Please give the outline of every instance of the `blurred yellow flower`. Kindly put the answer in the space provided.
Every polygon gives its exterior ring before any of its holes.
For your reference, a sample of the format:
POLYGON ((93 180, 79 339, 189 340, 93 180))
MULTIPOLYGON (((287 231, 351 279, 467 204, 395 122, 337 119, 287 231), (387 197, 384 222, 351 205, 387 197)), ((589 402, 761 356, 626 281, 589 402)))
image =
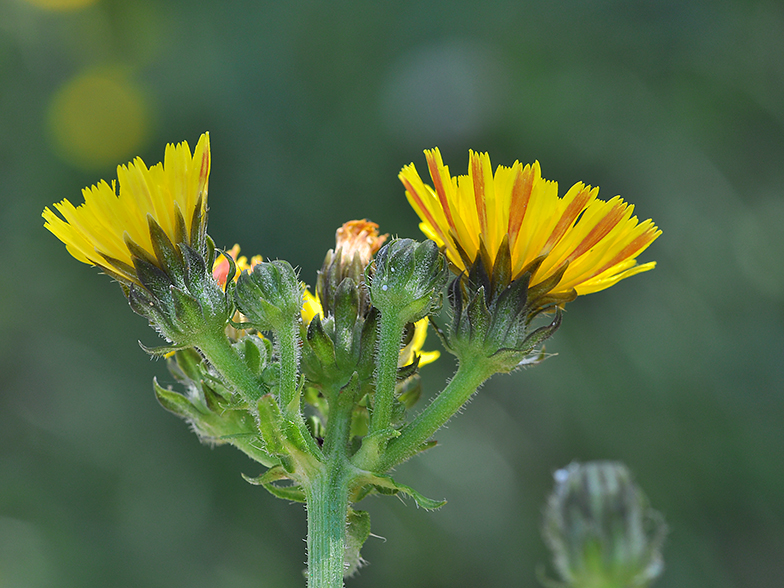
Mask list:
POLYGON ((524 166, 516 161, 512 167, 499 166, 492 172, 489 154, 470 151, 468 175, 452 177, 443 163, 439 149, 424 151, 434 188, 424 184, 413 163, 403 168, 399 176, 404 185, 409 202, 421 219, 420 229, 445 250, 450 263, 457 273, 466 271, 481 255, 490 274, 500 249, 507 243, 510 251, 512 280, 531 270, 530 289, 549 280, 557 282, 547 289, 551 296, 569 298, 602 290, 623 279, 655 267, 655 261, 639 265, 635 258, 662 233, 650 219, 641 223, 632 215, 633 207, 617 196, 606 202, 597 198, 598 189, 577 182, 562 198, 558 196, 557 182, 542 179, 539 162, 524 166))
POLYGON ((419 356, 419 365, 422 366, 432 363, 440 357, 440 353, 438 350, 432 351, 422 351, 427 334, 428 322, 428 317, 414 323, 415 329, 412 340, 400 351, 399 366, 404 366, 410 364, 414 359, 415 354, 419 356))
POLYGON ((143 86, 138 83, 126 68, 119 66, 105 66, 86 70, 70 78, 55 91, 50 100, 47 116, 47 126, 52 145, 58 155, 71 164, 86 170, 101 169, 132 157, 146 141, 152 129, 152 104, 143 86))
POLYGON ((126 285, 140 283, 134 268, 133 257, 142 255, 152 263, 157 264, 150 232, 150 223, 155 221, 174 244, 185 243, 198 248, 206 237, 207 198, 210 161, 209 137, 206 132, 201 137, 192 156, 187 142, 166 145, 164 160, 148 169, 140 157, 127 165, 118 166, 119 195, 114 180, 111 186, 104 181, 83 190, 84 203, 76 207, 67 199, 53 205, 61 217, 47 207, 43 212, 45 227, 63 242, 72 256, 81 262, 97 266, 126 285))
POLYGON ((26 0, 31 4, 45 10, 58 11, 62 11, 77 10, 96 3, 98 0, 26 0))
MULTIPOLYGON (((440 351, 422 351, 427 334, 428 319, 426 318, 415 323, 415 330, 413 339, 400 351, 399 366, 404 366, 409 364, 413 361, 415 353, 420 357, 419 366, 430 364, 437 360, 440 356, 440 351)), ((314 295, 306 288, 303 293, 304 303, 302 311, 302 320, 305 325, 310 324, 311 320, 317 315, 322 319, 324 315, 323 310, 318 298, 314 295)))
MULTIPOLYGON (((255 266, 263 261, 262 256, 258 255, 253 256, 249 262, 246 256, 240 256, 240 244, 236 244, 230 249, 226 253, 231 256, 235 263, 235 269, 234 282, 238 279, 240 273, 246 270, 252 270, 255 266)), ((230 268, 229 260, 224 255, 217 255, 213 263, 212 274, 216 281, 221 287, 225 286, 230 268)))

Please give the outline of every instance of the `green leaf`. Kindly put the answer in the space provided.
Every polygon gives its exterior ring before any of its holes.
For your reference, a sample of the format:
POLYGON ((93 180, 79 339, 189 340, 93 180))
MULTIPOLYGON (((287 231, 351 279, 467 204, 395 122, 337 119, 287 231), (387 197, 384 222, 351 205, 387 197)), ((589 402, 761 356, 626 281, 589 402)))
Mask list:
POLYGON ((418 506, 428 510, 434 510, 439 508, 446 504, 446 500, 439 501, 432 499, 426 497, 408 486, 395 482, 390 476, 380 476, 376 475, 369 478, 368 482, 374 485, 380 493, 393 495, 399 493, 406 495, 414 499, 418 506))
POLYGON ((244 337, 234 344, 233 346, 243 360, 255 375, 260 375, 262 371, 266 366, 267 360, 267 355, 266 348, 263 343, 261 338, 254 335, 244 337))
POLYGON ((190 345, 174 345, 150 347, 145 346, 141 341, 137 342, 144 352, 154 357, 163 357, 183 349, 188 349, 190 345))
POLYGON ((255 477, 250 477, 243 473, 242 476, 247 482, 253 485, 261 485, 270 484, 273 482, 284 479, 288 479, 288 473, 280 466, 273 466, 259 476, 255 477))
POLYGON ((418 375, 414 375, 402 382, 398 383, 396 390, 396 394, 400 402, 404 405, 406 409, 411 409, 418 401, 421 397, 422 391, 421 379, 418 375))
POLYGON ((512 280, 511 255, 509 244, 509 235, 505 234, 497 252, 495 260, 492 265, 491 288, 491 298, 497 298, 509 284, 512 280))
POLYGON ((288 474, 282 466, 274 466, 261 475, 254 478, 242 474, 243 478, 248 482, 254 485, 260 485, 273 495, 282 499, 297 502, 306 503, 304 491, 300 486, 295 484, 288 486, 277 486, 273 483, 280 480, 290 479, 288 474))
POLYGON ((192 348, 181 348, 175 355, 174 360, 181 371, 183 376, 195 383, 201 382, 201 373, 200 366, 202 363, 202 358, 196 350, 192 348))
POLYGON ((335 364, 336 360, 336 355, 333 341, 324 330, 320 317, 317 314, 311 321, 308 327, 306 338, 308 344, 319 361, 324 366, 331 366, 335 364))
POLYGON ((282 417, 277 403, 271 394, 267 394, 260 398, 257 405, 258 409, 258 420, 257 424, 261 437, 264 442, 266 451, 274 455, 281 455, 285 453, 284 440, 282 429, 282 417))
POLYGON ((354 280, 347 276, 339 285, 336 292, 334 313, 335 321, 335 338, 336 350, 347 362, 352 353, 353 341, 353 334, 359 308, 359 294, 354 280))
POLYGON ((296 423, 290 420, 284 419, 282 424, 284 433, 290 444, 294 446, 297 450, 301 452, 319 459, 323 454, 313 438, 304 425, 304 421, 301 421, 304 431, 299 427, 300 423, 296 423))
POLYGON ((153 250, 157 259, 159 267, 163 268, 176 284, 182 286, 184 282, 185 265, 181 255, 166 233, 150 213, 147 217, 149 233, 153 250))
POLYGON ((153 384, 156 397, 163 408, 185 419, 198 420, 201 414, 185 396, 174 391, 165 389, 159 385, 155 377, 153 384))
POLYGON ((344 577, 352 576, 365 563, 361 556, 360 550, 370 535, 371 526, 369 513, 365 511, 355 511, 349 507, 347 518, 344 561, 345 567, 344 577))

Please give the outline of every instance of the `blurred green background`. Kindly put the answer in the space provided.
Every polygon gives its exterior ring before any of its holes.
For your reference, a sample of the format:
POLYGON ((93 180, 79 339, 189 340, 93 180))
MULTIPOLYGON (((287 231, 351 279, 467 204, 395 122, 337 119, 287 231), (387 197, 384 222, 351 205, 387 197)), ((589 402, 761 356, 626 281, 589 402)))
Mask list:
MULTIPOLYGON (((303 586, 305 512, 241 480, 261 470, 233 449, 202 447, 185 424, 156 405, 150 380, 171 381, 162 362, 150 362, 136 343, 157 344, 156 335, 129 308, 116 283, 72 259, 42 224, 42 207, 65 198, 81 203, 80 188, 116 176, 115 166, 140 154, 149 165, 161 160, 165 143, 196 139, 209 129, 213 148, 210 231, 218 245, 290 260, 310 284, 337 227, 347 219, 369 217, 388 233, 418 238, 417 219, 407 204, 396 173, 411 160, 424 170, 423 149, 439 145, 453 173, 465 173, 468 148, 489 151, 494 164, 541 160, 544 177, 559 180, 562 193, 578 179, 601 187, 601 197, 620 194, 665 231, 640 261, 658 260, 658 269, 569 304, 563 327, 546 348, 557 355, 534 369, 492 379, 461 416, 437 435, 440 447, 398 469, 397 479, 449 504, 432 514, 395 499, 368 498, 374 533, 363 552, 370 563, 348 587, 536 587, 535 567, 550 561, 538 530, 553 471, 573 460, 614 459, 625 461, 670 527, 660 588, 784 586, 784 7, 777 1, 432 2, 100 0, 0 0, 0 242, 6 265, 0 286, 0 588, 211 587, 239 588, 303 586)), ((450 356, 423 372, 426 390, 434 394, 454 369, 450 356)))

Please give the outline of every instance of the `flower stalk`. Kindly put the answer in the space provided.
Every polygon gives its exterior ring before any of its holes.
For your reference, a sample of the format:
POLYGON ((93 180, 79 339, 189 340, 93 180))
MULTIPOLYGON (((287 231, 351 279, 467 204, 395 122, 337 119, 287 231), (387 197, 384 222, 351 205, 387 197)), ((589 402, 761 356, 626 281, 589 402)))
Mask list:
POLYGON ((402 429, 399 436, 391 441, 376 467, 378 471, 388 471, 418 453, 428 440, 463 407, 483 383, 496 372, 491 362, 475 361, 476 362, 461 362, 457 371, 444 390, 435 397, 427 407, 402 429))
POLYGON ((232 390, 242 397, 245 402, 252 404, 258 401, 264 393, 264 388, 258 378, 253 373, 247 363, 243 361, 224 334, 220 332, 207 334, 197 342, 196 346, 210 363, 223 378, 232 390))
POLYGON ((376 359, 376 385, 372 416, 370 422, 369 435, 377 434, 388 429, 391 423, 395 388, 397 380, 398 362, 403 334, 407 322, 398 315, 390 311, 382 312, 376 359))

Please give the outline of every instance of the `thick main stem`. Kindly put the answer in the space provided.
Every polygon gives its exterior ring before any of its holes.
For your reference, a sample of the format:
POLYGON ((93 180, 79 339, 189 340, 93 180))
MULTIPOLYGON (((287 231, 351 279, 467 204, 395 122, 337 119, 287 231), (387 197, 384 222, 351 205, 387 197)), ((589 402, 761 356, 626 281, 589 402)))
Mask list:
POLYGON ((461 362, 457 371, 447 386, 413 421, 403 428, 400 436, 390 441, 376 468, 376 472, 385 472, 415 454, 426 441, 453 416, 457 413, 484 381, 492 375, 485 362, 477 361, 473 362, 461 362))
POLYGON ((343 588, 346 525, 348 508, 348 478, 345 467, 345 461, 333 455, 326 467, 306 488, 308 530, 307 544, 308 554, 308 588, 343 588))
MULTIPOLYGON (((354 406, 354 388, 342 389, 335 387, 328 396, 330 404, 326 428, 322 450, 327 463, 347 459, 347 455, 351 423, 351 416, 354 406)), ((349 386, 355 382, 353 379, 349 386)))
POLYGON ((349 506, 349 488, 353 469, 349 464, 347 457, 351 418, 358 383, 356 376, 342 389, 336 386, 326 393, 330 403, 324 442, 322 449, 325 459, 318 475, 310 481, 306 489, 308 516, 308 588, 338 588, 343 586, 343 574, 345 570, 345 548, 347 517, 349 506))

